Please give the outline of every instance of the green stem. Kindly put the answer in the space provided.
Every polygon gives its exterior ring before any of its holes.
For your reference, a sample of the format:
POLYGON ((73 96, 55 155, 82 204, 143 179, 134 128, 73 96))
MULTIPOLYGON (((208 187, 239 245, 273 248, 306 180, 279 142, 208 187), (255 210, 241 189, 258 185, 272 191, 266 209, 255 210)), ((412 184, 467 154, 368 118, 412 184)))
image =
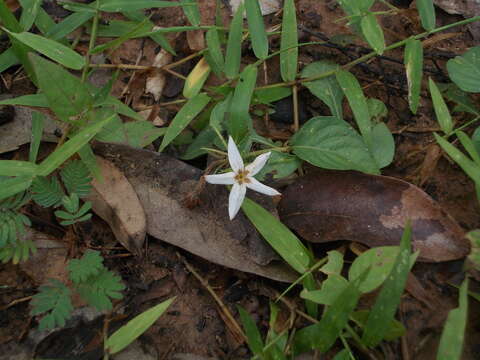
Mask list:
POLYGON ((94 49, 97 35, 99 18, 99 12, 97 11, 92 21, 92 28, 91 32, 90 37, 88 52, 86 58, 86 63, 82 73, 82 79, 81 77, 82 82, 85 82, 86 80, 89 69, 91 57, 92 50, 94 49))
POLYGON ((477 116, 473 119, 469 121, 463 125, 456 129, 454 130, 456 131, 460 131, 474 123, 480 119, 480 115, 478 116, 477 116))
POLYGON ((248 158, 255 157, 262 154, 273 151, 280 152, 289 152, 291 149, 291 147, 287 146, 283 147, 276 147, 259 150, 247 153, 245 157, 248 158))

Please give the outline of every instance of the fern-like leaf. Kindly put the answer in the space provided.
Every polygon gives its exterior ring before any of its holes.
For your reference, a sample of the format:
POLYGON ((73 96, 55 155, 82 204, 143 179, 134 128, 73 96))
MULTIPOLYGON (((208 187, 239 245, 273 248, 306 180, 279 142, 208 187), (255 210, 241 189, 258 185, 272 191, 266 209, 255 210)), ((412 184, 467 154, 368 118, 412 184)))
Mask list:
POLYGON ((117 275, 105 268, 96 276, 90 277, 87 282, 83 282, 76 287, 81 297, 91 305, 95 307, 100 311, 112 309, 112 303, 110 299, 120 299, 124 296, 120 292, 125 289, 125 285, 121 282, 121 278, 117 275))
POLYGON ((31 224, 30 220, 24 215, 16 211, 12 210, 0 210, 0 248, 5 246, 9 244, 14 245, 19 237, 22 237, 25 233, 25 226, 30 226, 31 224))
POLYGON ((93 277, 97 276, 100 272, 104 270, 103 261, 102 257, 98 251, 91 250, 87 250, 84 254, 81 259, 73 259, 69 261, 68 268, 70 275, 70 279, 75 283, 85 282, 89 277, 93 277))
POLYGON ((32 240, 28 239, 17 239, 16 243, 6 245, 0 248, 0 261, 5 263, 11 260, 13 264, 17 264, 22 261, 27 261, 31 254, 35 254, 37 250, 35 244, 32 240))
POLYGON ((39 327, 40 330, 47 329, 51 329, 57 326, 63 327, 67 319, 69 319, 73 310, 70 297, 71 295, 70 289, 65 286, 62 282, 54 279, 50 279, 50 284, 42 285, 39 289, 40 293, 34 295, 31 303, 33 307, 31 311, 31 315, 38 315, 44 313, 48 313, 40 320, 39 327))
POLYGON ((38 204, 44 207, 58 206, 62 201, 64 194, 59 181, 54 175, 50 180, 45 177, 37 177, 33 180, 31 190, 33 195, 32 196, 33 200, 38 204))
POLYGON ((92 188, 91 182, 92 178, 89 170, 83 162, 79 160, 73 160, 66 165, 60 172, 62 180, 69 194, 77 194, 80 198, 88 196, 92 188))

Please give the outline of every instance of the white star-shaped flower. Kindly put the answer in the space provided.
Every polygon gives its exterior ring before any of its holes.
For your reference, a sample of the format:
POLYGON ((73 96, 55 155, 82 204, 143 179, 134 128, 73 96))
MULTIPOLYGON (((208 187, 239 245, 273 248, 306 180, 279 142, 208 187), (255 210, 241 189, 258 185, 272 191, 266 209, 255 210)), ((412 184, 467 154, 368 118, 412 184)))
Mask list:
POLYGON ((247 188, 251 189, 270 196, 281 195, 278 191, 259 182, 254 177, 265 165, 269 158, 271 153, 265 153, 257 157, 253 162, 245 167, 238 149, 233 139, 229 136, 228 147, 228 157, 230 165, 233 171, 227 173, 215 175, 206 175, 205 178, 208 183, 214 184, 233 185, 229 197, 229 216, 231 221, 236 216, 244 200, 247 188))

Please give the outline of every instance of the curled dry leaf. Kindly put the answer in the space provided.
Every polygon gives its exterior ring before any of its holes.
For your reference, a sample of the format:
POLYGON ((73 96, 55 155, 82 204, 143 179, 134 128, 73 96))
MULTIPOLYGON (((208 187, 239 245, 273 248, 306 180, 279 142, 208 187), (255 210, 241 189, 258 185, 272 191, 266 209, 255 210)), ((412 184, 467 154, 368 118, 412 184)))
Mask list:
POLYGON ((412 243, 414 250, 420 250, 419 260, 431 262, 445 261, 462 258, 468 254, 469 244, 464 238, 464 232, 456 222, 431 198, 419 188, 404 181, 392 177, 369 175, 355 172, 337 171, 319 171, 307 175, 288 187, 284 192, 279 207, 280 217, 285 224, 296 231, 305 239, 312 242, 325 242, 337 240, 349 240, 362 243, 371 247, 390 245, 398 245, 406 222, 410 219, 412 226, 412 243))
MULTIPOLYGON (((161 96, 166 83, 166 80, 164 72, 158 69, 154 71, 152 76, 147 77, 145 89, 145 93, 151 93, 157 102, 161 96)), ((159 68, 164 66, 168 64, 172 61, 172 55, 163 49, 155 56, 152 66, 159 68)))
POLYGON ((101 171, 103 177, 103 181, 95 179, 92 181, 93 189, 87 200, 92 201, 92 210, 109 224, 117 240, 126 248, 133 253, 137 253, 142 247, 146 234, 146 218, 144 210, 134 189, 128 180, 118 168, 112 163, 100 157, 97 157, 97 163, 101 171))
POLYGON ((187 40, 189 47, 192 51, 200 51, 204 49, 205 45, 204 30, 196 30, 192 31, 188 31, 186 34, 187 40))
MULTIPOLYGON (((207 260, 224 266, 282 281, 291 281, 296 278, 293 272, 286 264, 274 260, 278 259, 274 252, 260 236, 245 216, 241 213, 231 222, 228 217, 228 190, 224 187, 210 186, 200 194, 198 205, 191 208, 184 206, 185 200, 195 188, 202 175, 200 170, 167 155, 142 149, 137 149, 126 146, 109 144, 96 144, 94 148, 96 153, 110 160, 121 169, 135 190, 147 216, 147 232, 156 238, 182 248, 207 260)), ((251 193, 247 195, 267 208, 273 208, 271 199, 251 193)), ((123 199, 122 204, 129 203, 123 199)))

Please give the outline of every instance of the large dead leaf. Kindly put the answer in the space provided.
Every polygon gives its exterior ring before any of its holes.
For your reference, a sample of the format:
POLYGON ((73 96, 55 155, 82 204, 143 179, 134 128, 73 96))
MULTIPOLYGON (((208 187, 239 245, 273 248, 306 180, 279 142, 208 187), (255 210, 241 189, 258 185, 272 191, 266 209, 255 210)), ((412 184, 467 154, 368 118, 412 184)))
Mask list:
POLYGON ((412 226, 412 243, 415 250, 420 250, 419 260, 437 262, 461 258, 468 254, 469 246, 460 227, 438 204, 419 188, 401 180, 390 177, 370 175, 355 172, 337 171, 319 171, 307 175, 288 187, 283 193, 282 200, 279 205, 279 212, 282 220, 285 224, 299 233, 305 239, 312 242, 324 242, 338 240, 349 240, 363 243, 371 247, 390 245, 398 245, 406 222, 410 219, 412 226))
MULTIPOLYGON (((200 194, 200 204, 190 210, 183 205, 185 199, 195 187, 202 174, 200 170, 167 155, 146 150, 132 148, 127 146, 108 144, 95 144, 95 152, 113 162, 125 175, 134 188, 145 211, 147 219, 147 231, 150 235, 186 250, 212 262, 228 267, 283 281, 290 281, 296 277, 286 264, 272 260, 278 259, 272 249, 262 240, 257 232, 243 214, 239 214, 232 222, 228 218, 228 192, 225 186, 210 186, 200 194)), ((271 200, 252 193, 248 195, 267 206, 272 207, 271 200)), ((124 206, 129 204, 124 200, 124 206)))
POLYGON ((103 179, 92 181, 93 189, 88 199, 92 202, 92 210, 109 224, 115 236, 120 243, 131 252, 137 253, 142 247, 146 234, 146 220, 145 213, 134 188, 120 170, 112 163, 100 157, 97 157, 97 163, 101 171, 103 179))

